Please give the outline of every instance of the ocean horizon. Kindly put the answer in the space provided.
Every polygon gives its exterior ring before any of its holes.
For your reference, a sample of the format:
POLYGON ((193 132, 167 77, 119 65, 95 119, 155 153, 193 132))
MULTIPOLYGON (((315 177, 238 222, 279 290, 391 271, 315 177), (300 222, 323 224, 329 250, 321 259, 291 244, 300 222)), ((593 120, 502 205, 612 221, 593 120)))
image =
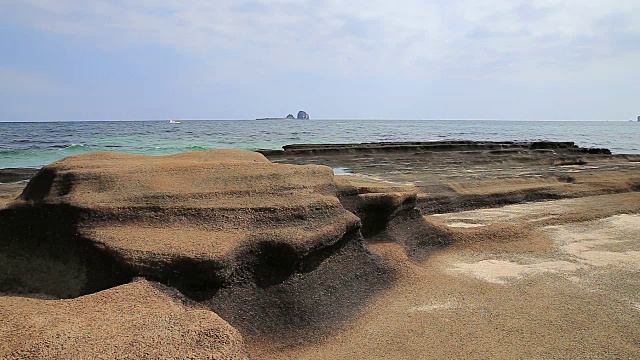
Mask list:
POLYGON ((152 155, 165 155, 191 151, 227 148, 248 150, 277 149, 290 144, 387 142, 469 140, 478 141, 571 141, 582 147, 608 148, 615 154, 640 154, 640 127, 635 122, 612 120, 481 120, 466 119, 446 120, 375 119, 256 120, 250 119, 224 120, 215 119, 201 120, 180 119, 180 124, 170 124, 168 119, 151 119, 147 120, 77 120, 21 122, 1 122, 0 127, 0 168, 38 168, 67 156, 97 151, 108 151, 152 155))
POLYGON ((390 118, 333 118, 293 119, 269 117, 267 118, 240 118, 236 119, 198 118, 184 118, 176 117, 174 118, 150 119, 73 119, 31 120, 0 120, 0 123, 37 123, 60 122, 164 122, 172 120, 187 121, 282 121, 305 121, 309 122, 318 121, 495 121, 518 122, 635 122, 638 120, 628 119, 504 119, 482 118, 462 118, 414 119, 406 118, 402 119, 390 118))

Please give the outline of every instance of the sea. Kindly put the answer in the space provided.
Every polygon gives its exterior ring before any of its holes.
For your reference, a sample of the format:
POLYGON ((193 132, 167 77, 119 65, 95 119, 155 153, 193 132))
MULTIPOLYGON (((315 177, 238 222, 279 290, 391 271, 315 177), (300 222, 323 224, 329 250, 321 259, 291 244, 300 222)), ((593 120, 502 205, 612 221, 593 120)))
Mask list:
POLYGON ((97 151, 107 151, 153 155, 164 155, 192 151, 227 148, 252 150, 265 149, 279 149, 286 144, 302 144, 466 140, 487 141, 572 141, 582 147, 595 147, 608 148, 615 154, 640 154, 640 122, 614 121, 531 121, 455 120, 181 120, 179 124, 159 120, 155 121, 78 121, 56 122, 0 122, 0 168, 38 168, 67 156, 97 151))

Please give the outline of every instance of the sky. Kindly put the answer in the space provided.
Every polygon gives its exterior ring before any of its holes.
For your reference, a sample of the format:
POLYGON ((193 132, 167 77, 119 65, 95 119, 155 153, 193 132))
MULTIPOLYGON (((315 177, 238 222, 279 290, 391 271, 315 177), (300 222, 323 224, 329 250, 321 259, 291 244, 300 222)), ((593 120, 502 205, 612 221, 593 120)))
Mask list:
POLYGON ((246 119, 287 115, 304 109, 314 118, 423 119, 513 119, 626 120, 640 116, 640 0, 534 0, 530 1, 466 0, 342 0, 137 0, 0 0, 0 121, 191 119, 246 119))

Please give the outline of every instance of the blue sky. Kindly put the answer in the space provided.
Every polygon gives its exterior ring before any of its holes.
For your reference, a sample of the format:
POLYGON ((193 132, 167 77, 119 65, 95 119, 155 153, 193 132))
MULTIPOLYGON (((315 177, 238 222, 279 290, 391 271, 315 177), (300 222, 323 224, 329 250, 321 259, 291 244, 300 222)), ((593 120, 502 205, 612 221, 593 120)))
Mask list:
POLYGON ((244 119, 284 115, 304 109, 314 118, 489 119, 631 119, 640 114, 640 0, 611 1, 573 0, 496 1, 458 0, 414 1, 338 0, 191 0, 91 0, 0 0, 0 121, 197 118, 202 119, 244 119))

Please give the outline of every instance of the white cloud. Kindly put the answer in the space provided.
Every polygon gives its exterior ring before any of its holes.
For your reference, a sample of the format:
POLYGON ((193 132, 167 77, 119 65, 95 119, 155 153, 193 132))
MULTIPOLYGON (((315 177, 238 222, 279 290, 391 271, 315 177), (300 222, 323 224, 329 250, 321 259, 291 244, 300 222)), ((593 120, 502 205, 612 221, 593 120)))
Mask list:
MULTIPOLYGON (((383 0, 322 1, 262 0, 241 2, 230 0, 162 0, 122 1, 26 0, 19 2, 0 1, 5 11, 5 19, 48 31, 79 37, 108 48, 156 44, 206 56, 221 51, 234 51, 243 61, 277 71, 298 70, 339 73, 365 73, 414 77, 442 73, 470 73, 474 76, 498 76, 506 72, 541 72, 552 63, 554 69, 582 69, 592 71, 595 64, 605 63, 612 53, 627 54, 622 58, 635 58, 640 48, 617 43, 616 36, 640 39, 640 1, 618 0, 605 2, 592 0, 537 0, 527 1, 477 0, 437 1, 406 0, 394 2, 383 0)), ((640 71, 637 64, 629 63, 630 70, 640 71)))

